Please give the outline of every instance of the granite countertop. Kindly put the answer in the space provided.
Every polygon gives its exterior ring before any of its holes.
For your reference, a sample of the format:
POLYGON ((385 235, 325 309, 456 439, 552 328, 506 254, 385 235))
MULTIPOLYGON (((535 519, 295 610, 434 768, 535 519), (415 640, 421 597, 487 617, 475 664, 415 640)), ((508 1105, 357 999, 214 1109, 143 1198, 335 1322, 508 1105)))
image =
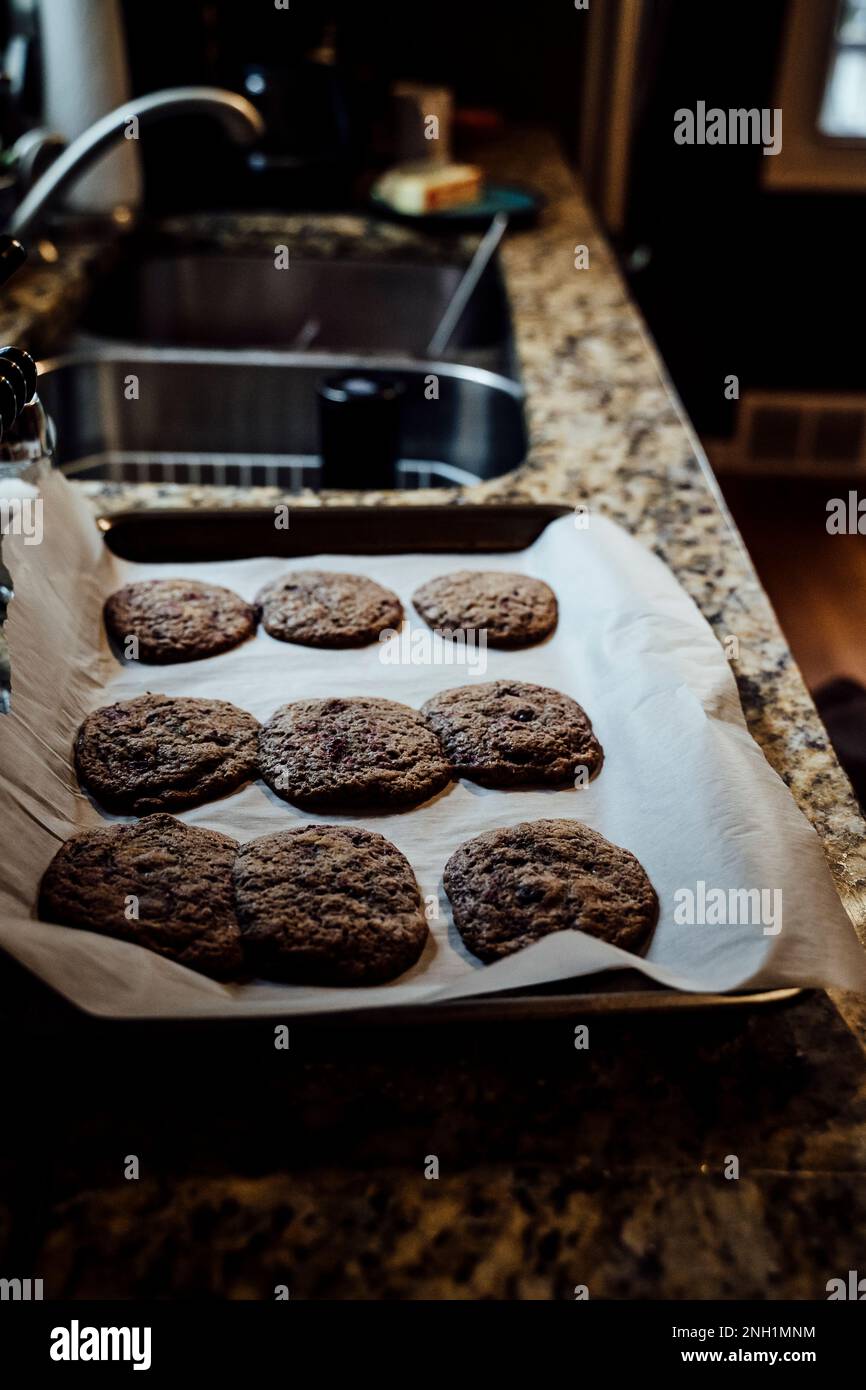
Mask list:
MULTIPOLYGON (((406 1030, 293 1029, 292 1051, 275 1057, 268 1029, 248 1029, 228 1042, 184 1037, 193 1089, 150 1074, 147 1039, 131 1035, 111 1116, 82 1123, 71 1099, 58 1102, 80 1142, 46 1168, 44 1118, 28 1129, 27 1164, 12 1164, 8 1247, 22 1267, 44 1275, 50 1295, 270 1297, 275 1283, 289 1283, 293 1297, 568 1297, 584 1282, 593 1297, 823 1297, 826 1280, 859 1265, 858 1220, 866 1203, 866 1010, 851 996, 813 993, 781 1009, 593 1023, 590 1053, 574 1051, 572 1023, 406 1030), (140 1182, 124 1183, 118 1154, 145 1153, 140 1182), (740 1158, 739 1181, 721 1176, 730 1154, 740 1158), (431 1153, 440 1158, 439 1181, 423 1177, 431 1153)), ((864 823, 721 496, 595 221, 551 139, 538 131, 514 134, 484 155, 490 172, 542 188, 549 201, 538 227, 509 236, 502 253, 528 407, 530 455, 519 471, 469 489, 360 496, 367 505, 540 501, 584 505, 623 524, 668 564, 720 637, 739 639, 735 672, 749 728, 819 834, 842 898, 866 943, 864 823), (589 246, 590 269, 573 269, 577 244, 589 246)), ((81 302, 95 248, 81 246, 20 285, 0 332, 53 352, 81 302)), ((139 507, 269 505, 283 497, 277 490, 85 484, 97 512, 139 507)), ((166 235, 233 246, 287 228, 287 218, 182 219, 166 235)), ((292 506, 332 505, 347 496, 290 498, 292 506)), ((80 1046, 104 1058, 104 1025, 80 1046)), ((351 240, 365 224, 347 218, 340 236, 351 240)), ((57 1058, 46 1043, 46 1078, 56 1074, 57 1058)))

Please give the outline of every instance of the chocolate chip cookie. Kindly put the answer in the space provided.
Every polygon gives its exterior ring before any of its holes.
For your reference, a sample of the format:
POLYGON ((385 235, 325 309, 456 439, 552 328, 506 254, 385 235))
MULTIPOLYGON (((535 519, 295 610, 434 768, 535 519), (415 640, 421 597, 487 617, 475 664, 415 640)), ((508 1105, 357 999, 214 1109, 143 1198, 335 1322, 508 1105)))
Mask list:
POLYGON ((42 878, 38 914, 44 920, 116 937, 145 947, 193 969, 222 980, 235 977, 242 967, 242 946, 233 897, 232 870, 238 845, 226 835, 185 825, 166 814, 155 814, 135 823, 88 830, 65 841, 42 878))
POLYGON ((363 576, 315 570, 293 572, 265 586, 256 598, 262 612, 263 626, 270 635, 281 641, 317 647, 336 648, 360 647, 376 641, 382 630, 400 628, 403 612, 399 598, 391 591, 363 576))
POLYGON ((104 613, 107 630, 126 656, 151 664, 168 664, 190 661, 218 654, 238 645, 255 634, 257 611, 233 592, 221 586, 180 578, 140 580, 125 586, 110 596, 105 605, 104 613))
POLYGON ((263 977, 326 985, 372 985, 391 980, 412 966, 422 953, 428 932, 420 892, 412 870, 402 853, 382 835, 366 829, 326 825, 303 825, 244 844, 238 853, 234 873, 238 916, 249 963, 263 977))
POLYGON ((438 736, 456 774, 488 787, 573 784, 581 768, 587 781, 599 770, 604 755, 584 709, 568 696, 552 689, 522 682, 502 680, 450 689, 430 699, 421 710, 438 736))
POLYGON ((531 646, 546 637, 556 627, 558 608, 555 593, 545 582, 522 574, 493 571, 458 571, 427 582, 414 593, 412 601, 419 614, 430 627, 444 634, 485 632, 488 645, 504 648, 531 646))
POLYGON ((80 727, 75 744, 75 761, 79 780, 105 808, 119 814, 141 815, 158 810, 180 809, 209 801, 234 790, 257 774, 259 723, 253 716, 226 701, 148 694, 98 709, 89 715, 80 727))
POLYGON ((468 949, 485 962, 497 961, 552 933, 573 928, 629 951, 641 953, 649 943, 658 915, 658 900, 650 880, 636 857, 576 820, 546 819, 488 831, 460 845, 445 865, 444 885, 452 906, 454 922, 468 949))
POLYGON ((377 698, 357 697, 302 700, 280 707, 262 730, 259 743, 259 766, 262 777, 279 796, 311 811, 349 811, 361 806, 390 810, 415 805, 438 793, 451 779, 451 770, 438 739, 418 711, 397 702, 377 698))

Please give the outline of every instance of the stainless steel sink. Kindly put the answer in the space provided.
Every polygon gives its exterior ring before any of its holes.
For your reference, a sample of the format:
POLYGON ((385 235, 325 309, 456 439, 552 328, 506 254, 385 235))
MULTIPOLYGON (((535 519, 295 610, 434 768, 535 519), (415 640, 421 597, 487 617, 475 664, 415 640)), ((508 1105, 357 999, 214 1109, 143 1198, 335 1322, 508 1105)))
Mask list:
MULTIPOLYGON (((56 426, 58 463, 69 476, 127 481, 162 481, 279 486, 292 490, 317 485, 319 473, 316 384, 324 376, 351 371, 379 372, 402 380, 403 459, 399 467, 400 486, 467 484, 509 471, 522 462, 527 446, 520 386, 511 379, 477 367, 382 356, 355 357, 336 353, 134 348, 120 345, 89 348, 40 364, 40 394, 56 426), (431 399, 431 376, 438 381, 438 398, 431 399)), ((358 439, 358 488, 365 487, 364 442, 358 439)))
MULTIPOLYGON (((307 217, 292 232, 289 268, 276 269, 272 235, 236 251, 194 251, 147 237, 126 242, 121 260, 97 282, 68 354, 43 365, 40 391, 56 427, 59 463, 69 475, 88 478, 279 486, 290 489, 319 485, 317 383, 336 373, 384 374, 401 379, 402 458, 398 466, 399 486, 467 484, 511 470, 524 459, 527 444, 508 302, 498 265, 491 262, 474 292, 441 361, 427 361, 427 347, 465 269, 439 244, 394 243, 394 231, 307 217), (322 260, 321 246, 333 247, 333 254, 322 260)), ((363 439, 358 439, 357 488, 367 487, 363 439)))
MULTIPOLYGON (((305 260, 292 255, 288 269, 275 269, 273 249, 265 246, 260 254, 184 254, 123 261, 98 285, 82 322, 83 329, 102 338, 160 346, 304 349, 366 355, 384 353, 422 357, 463 273, 460 265, 358 260, 305 260)), ((446 357, 512 375, 514 369, 508 303, 498 266, 492 264, 481 280, 455 332, 446 357)))

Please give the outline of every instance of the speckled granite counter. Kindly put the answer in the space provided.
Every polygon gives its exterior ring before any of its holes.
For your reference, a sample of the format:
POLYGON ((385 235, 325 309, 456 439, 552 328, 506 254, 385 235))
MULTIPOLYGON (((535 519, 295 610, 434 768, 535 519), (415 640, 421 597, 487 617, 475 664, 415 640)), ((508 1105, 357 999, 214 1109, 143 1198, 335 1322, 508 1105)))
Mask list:
MULTIPOLYGON (((582 1282, 594 1297, 823 1297, 827 1279, 863 1264, 858 1230, 866 1212, 866 1015, 856 999, 811 995, 782 1010, 594 1024, 590 1053, 574 1052, 571 1024, 356 1033, 293 1028, 292 1050, 275 1057, 268 1029, 248 1029, 228 1041, 178 1033, 189 1084, 152 1072, 152 1039, 128 1032, 110 1112, 82 1119, 73 1099, 61 1098, 51 1118, 77 1137, 59 1158, 44 1116, 29 1119, 21 1156, 3 1161, 11 1177, 6 1265, 44 1276, 47 1295, 270 1297, 275 1283, 289 1283, 293 1297, 569 1298, 582 1282), (123 1154, 142 1156, 142 1181, 122 1181, 123 1154), (439 1156, 441 1179, 424 1180, 425 1157, 439 1156), (721 1176, 729 1154, 740 1158, 739 1181, 721 1176)), ((582 503, 624 524, 669 565, 720 636, 738 638, 737 680, 750 729, 820 834, 842 897, 866 941, 864 825, 760 586, 596 227, 551 141, 534 133, 487 155, 500 174, 544 187, 550 203, 538 228, 511 236, 502 252, 529 406, 530 455, 520 471, 466 491, 363 496, 390 505, 495 500, 582 503), (574 246, 590 248, 590 269, 574 270, 574 246)), ((213 490, 83 484, 98 510, 215 503, 213 490)), ((279 500, 274 491, 219 489, 216 500, 234 508, 279 500)), ((100 1025, 81 1042, 75 1066, 105 1060, 108 1032, 100 1025)), ((272 222, 220 223, 222 240, 262 235, 272 222)), ((58 1095, 55 1034, 35 1061, 58 1095)), ((30 303, 25 335, 39 343, 41 312, 30 303)), ((292 498, 292 505, 327 505, 345 498, 292 498)), ((195 240, 208 235, 201 221, 178 231, 195 240)), ((65 309, 80 292, 75 267, 65 309)), ((26 1111, 32 1082, 16 1100, 26 1111)))
MULTIPOLYGON (((552 501, 588 505, 623 524, 667 562, 721 638, 736 636, 740 653, 734 667, 750 729, 819 832, 846 904, 866 936, 866 831, 787 646, 697 442, 673 398, 672 390, 608 249, 552 140, 536 134, 512 142, 496 159, 512 179, 542 186, 550 201, 539 228, 511 235, 502 253, 528 407, 530 451, 522 469, 473 488, 350 496, 371 505, 454 504, 463 501, 552 501), (574 246, 589 246, 590 269, 574 269, 574 246)), ((292 506, 338 504, 348 499, 340 494, 289 498, 275 489, 199 488, 165 485, 136 485, 81 483, 101 512, 144 506, 261 506, 288 499, 292 506)), ((251 243, 271 245, 275 235, 303 234, 303 224, 248 217, 239 226, 223 218, 213 236, 231 250, 251 243)), ((364 220, 347 217, 323 249, 345 251, 369 230, 364 220)), ((205 240, 208 222, 200 218, 177 221, 174 234, 195 245, 205 240)), ((378 231, 382 254, 400 250, 403 227, 378 231)))

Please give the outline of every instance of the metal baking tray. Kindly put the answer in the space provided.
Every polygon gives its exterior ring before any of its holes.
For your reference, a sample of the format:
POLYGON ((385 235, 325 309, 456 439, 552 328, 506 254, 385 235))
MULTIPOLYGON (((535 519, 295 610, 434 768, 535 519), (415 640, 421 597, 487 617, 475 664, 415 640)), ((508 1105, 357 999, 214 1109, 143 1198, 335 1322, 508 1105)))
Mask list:
MULTIPOLYGON (((288 528, 275 529, 273 508, 203 509, 159 509, 100 515, 97 523, 111 551, 125 560, 153 563, 188 563, 272 556, 300 557, 322 553, 368 555, 413 552, 461 552, 472 553, 520 551, 532 544, 550 522, 570 512, 570 507, 550 504, 408 504, 396 506, 306 504, 291 505, 288 528)), ((681 993, 649 982, 637 972, 627 971, 576 978, 571 989, 561 982, 462 1000, 342 1012, 336 1022, 405 1023, 494 1018, 513 1021, 607 1013, 637 1013, 749 1007, 781 1003, 805 994, 803 989, 791 988, 724 994, 681 993)), ((334 1021, 334 1016, 305 1016, 303 1022, 334 1021)))

